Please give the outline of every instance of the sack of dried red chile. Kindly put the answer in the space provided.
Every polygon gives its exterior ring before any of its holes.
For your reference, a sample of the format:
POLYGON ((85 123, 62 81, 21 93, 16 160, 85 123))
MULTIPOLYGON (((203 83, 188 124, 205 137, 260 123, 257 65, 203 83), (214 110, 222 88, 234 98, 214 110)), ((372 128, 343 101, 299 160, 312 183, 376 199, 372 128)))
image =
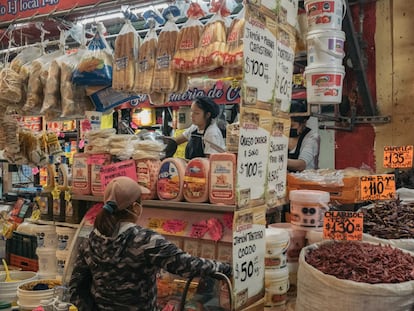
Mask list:
POLYGON ((407 311, 414 310, 414 253, 387 245, 356 241, 324 241, 303 248, 299 257, 299 267, 297 277, 297 288, 296 311, 330 310, 343 311, 407 311))

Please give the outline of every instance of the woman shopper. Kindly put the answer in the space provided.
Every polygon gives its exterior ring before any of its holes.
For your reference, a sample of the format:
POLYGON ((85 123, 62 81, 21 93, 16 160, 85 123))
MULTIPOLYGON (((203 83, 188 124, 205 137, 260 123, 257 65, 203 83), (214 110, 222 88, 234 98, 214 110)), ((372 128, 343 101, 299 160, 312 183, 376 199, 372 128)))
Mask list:
POLYGON ((80 311, 105 310, 121 311, 126 310, 152 311, 157 310, 157 295, 156 278, 161 269, 184 277, 195 276, 207 276, 219 271, 230 277, 232 269, 229 264, 192 256, 185 252, 151 229, 144 228, 136 224, 142 212, 141 198, 142 188, 133 180, 127 177, 117 177, 106 186, 104 194, 104 207, 98 214, 94 224, 94 228, 89 237, 81 246, 74 267, 69 285, 70 295, 70 302, 77 306, 80 311))

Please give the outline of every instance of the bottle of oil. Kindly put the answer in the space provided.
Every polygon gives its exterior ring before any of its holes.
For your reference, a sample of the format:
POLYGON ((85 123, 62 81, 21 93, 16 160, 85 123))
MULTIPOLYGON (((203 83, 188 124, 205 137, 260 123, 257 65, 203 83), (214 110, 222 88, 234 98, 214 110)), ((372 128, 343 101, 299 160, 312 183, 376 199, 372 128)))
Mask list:
POLYGON ((49 156, 49 162, 46 167, 47 173, 46 183, 43 188, 38 197, 37 202, 39 206, 40 212, 40 220, 53 220, 53 199, 52 192, 55 187, 55 167, 53 163, 54 159, 53 156, 49 156))

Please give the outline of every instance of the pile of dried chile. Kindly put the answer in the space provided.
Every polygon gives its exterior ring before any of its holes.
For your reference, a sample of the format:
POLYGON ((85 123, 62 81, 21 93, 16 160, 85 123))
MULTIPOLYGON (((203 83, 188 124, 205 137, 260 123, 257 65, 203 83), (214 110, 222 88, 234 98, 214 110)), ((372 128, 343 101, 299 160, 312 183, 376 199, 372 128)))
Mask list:
POLYGON ((331 275, 341 279, 372 284, 385 283, 399 283, 414 280, 414 257, 397 248, 387 246, 355 241, 346 241, 344 242, 339 242, 323 243, 317 248, 310 250, 305 257, 305 261, 309 264, 325 274, 331 275))
POLYGON ((402 203, 398 200, 389 201, 377 202, 372 208, 362 209, 364 216, 364 224, 363 231, 379 238, 388 239, 410 239, 414 238, 414 203, 402 203))

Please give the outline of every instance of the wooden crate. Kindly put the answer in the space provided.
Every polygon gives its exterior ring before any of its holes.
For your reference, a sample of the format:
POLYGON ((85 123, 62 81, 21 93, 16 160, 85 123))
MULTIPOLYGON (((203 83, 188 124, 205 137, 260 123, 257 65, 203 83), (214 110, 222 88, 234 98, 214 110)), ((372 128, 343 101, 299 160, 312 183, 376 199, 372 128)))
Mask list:
POLYGON ((330 193, 330 198, 331 202, 337 202, 343 204, 348 204, 357 203, 361 202, 360 197, 360 176, 343 177, 343 185, 326 185, 311 181, 303 180, 298 178, 292 174, 287 174, 287 185, 288 193, 292 190, 314 190, 325 191, 330 193))

